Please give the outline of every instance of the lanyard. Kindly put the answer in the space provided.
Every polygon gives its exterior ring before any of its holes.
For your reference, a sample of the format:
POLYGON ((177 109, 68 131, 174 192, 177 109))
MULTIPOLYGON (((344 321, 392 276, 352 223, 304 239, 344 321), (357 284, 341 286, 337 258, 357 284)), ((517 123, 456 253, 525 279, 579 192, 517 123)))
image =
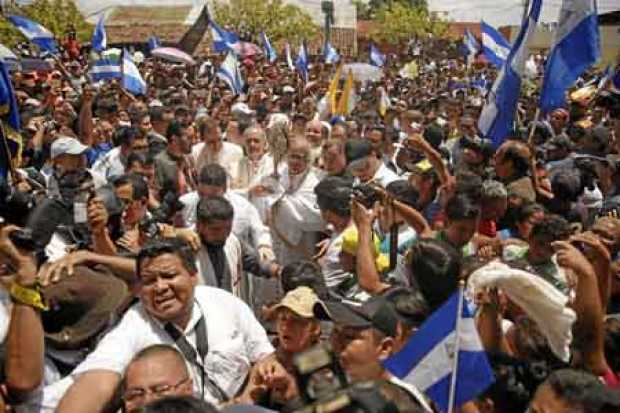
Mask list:
POLYGON ((209 348, 208 349, 207 329, 204 314, 201 309, 201 316, 196 327, 196 341, 197 352, 188 341, 184 334, 177 329, 172 323, 166 323, 163 328, 175 343, 187 361, 193 364, 200 370, 201 378, 201 391, 202 397, 204 400, 204 389, 206 385, 209 389, 211 394, 221 401, 226 401, 230 398, 226 394, 216 382, 207 375, 205 363, 209 348))

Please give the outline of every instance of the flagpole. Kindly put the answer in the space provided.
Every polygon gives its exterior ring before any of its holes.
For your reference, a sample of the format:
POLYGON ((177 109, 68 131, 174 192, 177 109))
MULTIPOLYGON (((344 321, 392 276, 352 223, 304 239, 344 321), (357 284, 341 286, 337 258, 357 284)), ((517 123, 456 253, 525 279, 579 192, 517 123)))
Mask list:
POLYGON ((531 123, 530 129, 529 131, 527 143, 530 148, 533 148, 533 140, 534 134, 536 127, 536 125, 539 119, 540 115, 540 107, 537 107, 533 121, 531 123))
POLYGON ((449 396, 448 413, 453 413, 454 407, 456 388, 456 384, 458 372, 459 351, 460 343, 460 332, 464 295, 464 287, 465 283, 464 280, 460 280, 458 287, 458 305, 455 329, 455 334, 454 351, 452 371, 449 396))

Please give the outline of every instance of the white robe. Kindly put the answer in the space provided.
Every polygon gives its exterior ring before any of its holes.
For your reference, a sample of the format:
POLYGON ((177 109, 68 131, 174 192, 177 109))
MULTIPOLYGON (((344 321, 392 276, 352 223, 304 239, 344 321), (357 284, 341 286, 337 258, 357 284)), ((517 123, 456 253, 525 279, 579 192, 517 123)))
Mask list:
POLYGON ((286 165, 279 174, 279 187, 274 195, 267 197, 269 204, 269 225, 271 229, 274 251, 278 262, 284 265, 301 260, 310 260, 314 254, 319 233, 324 227, 324 222, 321 217, 314 191, 315 186, 319 183, 320 175, 313 167, 304 175, 300 176, 302 182, 291 182, 286 165))

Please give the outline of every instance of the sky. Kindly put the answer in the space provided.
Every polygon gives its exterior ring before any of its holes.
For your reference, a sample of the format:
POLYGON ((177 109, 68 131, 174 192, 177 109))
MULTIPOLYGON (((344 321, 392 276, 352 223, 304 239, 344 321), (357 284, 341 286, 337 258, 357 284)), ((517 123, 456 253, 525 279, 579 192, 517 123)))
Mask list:
MULTIPOLYGON (((449 20, 458 21, 478 22, 482 19, 495 26, 520 24, 523 13, 524 0, 427 0, 431 11, 447 11, 449 20)), ((94 12, 113 5, 173 5, 202 4, 205 0, 76 0, 85 14, 94 12)), ((543 0, 543 6, 541 20, 545 22, 552 22, 557 21, 562 0, 543 0)), ((615 10, 620 10, 620 0, 598 0, 599 13, 615 10)), ((296 3, 310 2, 314 3, 318 0, 297 0, 296 3)), ((348 2, 350 0, 333 0, 337 3, 348 2)))

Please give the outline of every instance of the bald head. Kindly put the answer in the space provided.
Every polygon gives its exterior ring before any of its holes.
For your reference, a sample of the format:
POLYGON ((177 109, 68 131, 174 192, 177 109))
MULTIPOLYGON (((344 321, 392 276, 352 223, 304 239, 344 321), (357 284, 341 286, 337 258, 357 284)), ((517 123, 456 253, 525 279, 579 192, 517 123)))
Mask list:
POLYGON ((188 396, 193 393, 193 383, 182 354, 173 347, 166 345, 153 345, 142 350, 134 357, 126 369, 123 382, 124 386, 123 398, 125 403, 125 411, 134 412, 149 403, 162 397, 164 397, 151 389, 168 388, 172 389, 164 396, 188 396))
POLYGON ((307 169, 309 165, 311 145, 303 136, 295 136, 289 141, 287 155, 288 166, 290 175, 298 175, 304 173, 307 169))

